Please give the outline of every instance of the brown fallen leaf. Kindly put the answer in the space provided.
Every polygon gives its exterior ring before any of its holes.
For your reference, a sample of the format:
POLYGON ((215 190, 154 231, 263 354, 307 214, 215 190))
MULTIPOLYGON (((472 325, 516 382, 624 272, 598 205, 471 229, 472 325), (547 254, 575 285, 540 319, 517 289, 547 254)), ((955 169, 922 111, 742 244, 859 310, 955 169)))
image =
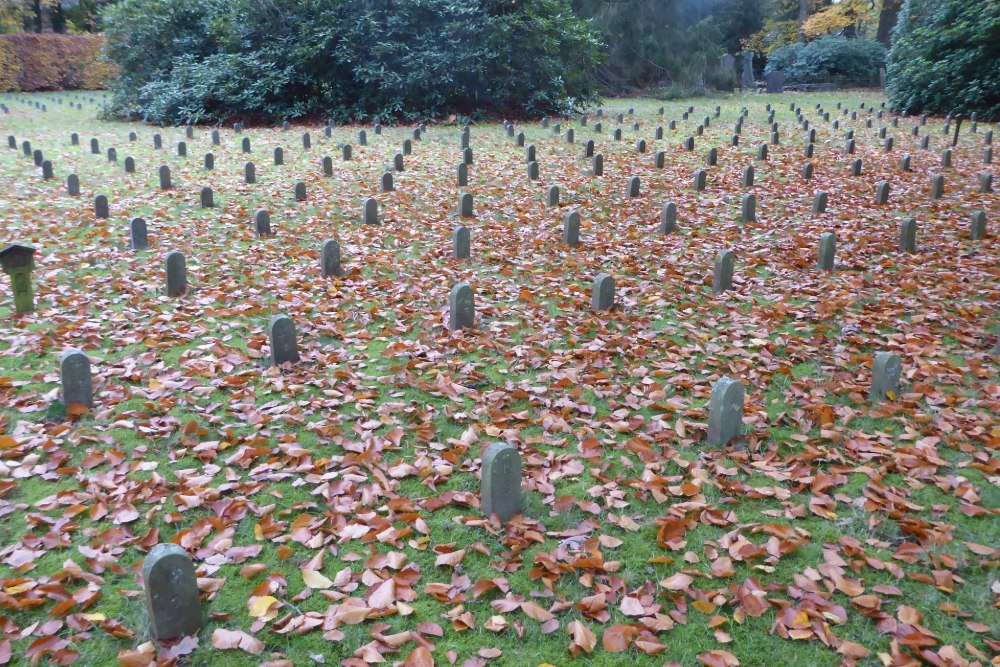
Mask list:
POLYGON ((256 655, 260 655, 263 651, 265 647, 264 643, 243 631, 232 631, 218 628, 213 632, 212 639, 212 646, 221 650, 231 650, 238 649, 256 655))

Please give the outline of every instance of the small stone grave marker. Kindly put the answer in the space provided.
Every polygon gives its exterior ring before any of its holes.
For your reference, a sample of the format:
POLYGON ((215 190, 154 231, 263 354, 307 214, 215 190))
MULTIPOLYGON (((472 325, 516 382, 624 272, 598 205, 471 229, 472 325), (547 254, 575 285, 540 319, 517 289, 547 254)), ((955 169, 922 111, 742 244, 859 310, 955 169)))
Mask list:
POLYGON ((614 280, 610 275, 602 273, 598 275, 593 284, 591 306, 593 310, 600 311, 605 311, 610 310, 614 307, 615 297, 615 284, 614 280))
POLYGON ((747 193, 742 197, 741 217, 741 221, 743 224, 756 221, 756 199, 754 193, 747 193))
POLYGON ((916 253, 916 237, 917 227, 915 219, 911 218, 907 218, 902 221, 900 229, 900 250, 907 253, 916 253))
POLYGON ((105 219, 109 217, 109 205, 107 196, 103 195, 96 195, 94 202, 94 213, 96 217, 105 219))
POLYGON ((138 251, 144 250, 149 247, 148 238, 148 230, 146 220, 140 217, 133 217, 130 221, 130 239, 132 249, 138 251))
POLYGON ((714 270, 712 287, 715 294, 719 294, 725 291, 732 289, 732 282, 734 270, 735 256, 733 250, 722 250, 717 256, 714 270))
POLYGON ((896 355, 888 352, 878 352, 873 362, 871 384, 869 398, 874 404, 888 399, 895 401, 898 395, 902 369, 900 358, 896 355))
POLYGON ((323 245, 322 252, 322 272, 324 277, 337 277, 342 276, 340 244, 334 240, 329 240, 323 245))
POLYGON ((449 296, 449 330, 454 331, 474 327, 474 297, 470 286, 464 282, 453 287, 449 296))
POLYGON ((505 523, 520 512, 521 502, 521 459, 515 448, 505 443, 495 443, 488 447, 482 458, 481 475, 481 490, 480 501, 483 514, 491 518, 495 513, 501 522, 505 523))
POLYGON ((820 238, 817 268, 822 271, 833 271, 835 266, 836 240, 836 235, 833 233, 824 233, 820 238))
POLYGON ((722 377, 713 385, 710 397, 708 425, 707 444, 718 447, 724 447, 731 441, 740 437, 743 422, 745 391, 741 384, 726 377, 722 377))
POLYGON ((452 255, 453 259, 469 259, 471 255, 471 239, 470 230, 466 227, 460 226, 454 229, 452 237, 452 255))
POLYGON ((661 218, 659 228, 659 233, 663 235, 670 234, 676 231, 677 227, 676 223, 677 211, 675 202, 667 202, 663 207, 661 211, 661 218))
POLYGON ((986 215, 985 211, 977 211, 971 216, 970 233, 970 238, 973 240, 981 240, 986 238, 986 215))
POLYGON ((273 315, 268 324, 268 334, 271 350, 272 365, 280 366, 286 363, 294 363, 300 360, 298 349, 295 325, 287 315, 273 315))
POLYGON ((166 295, 169 297, 178 296, 184 294, 187 290, 186 259, 184 255, 177 251, 171 251, 166 255, 165 262, 166 288, 166 295))
POLYGON ((80 188, 79 177, 75 174, 69 174, 67 177, 67 191, 68 195, 73 196, 78 196, 80 193, 80 188))
POLYGON ((170 170, 167 165, 162 165, 159 169, 160 190, 169 190, 172 186, 170 170))
POLYGON ((378 215, 378 208, 377 201, 373 198, 368 198, 364 200, 363 207, 363 220, 364 224, 373 225, 379 224, 378 215))
POLYGON ((207 186, 202 188, 200 195, 200 203, 202 208, 205 209, 214 207, 214 198, 212 188, 207 186))
POLYGON ((574 210, 569 212, 563 219, 562 242, 566 245, 573 247, 579 246, 580 223, 580 216, 578 212, 574 210))

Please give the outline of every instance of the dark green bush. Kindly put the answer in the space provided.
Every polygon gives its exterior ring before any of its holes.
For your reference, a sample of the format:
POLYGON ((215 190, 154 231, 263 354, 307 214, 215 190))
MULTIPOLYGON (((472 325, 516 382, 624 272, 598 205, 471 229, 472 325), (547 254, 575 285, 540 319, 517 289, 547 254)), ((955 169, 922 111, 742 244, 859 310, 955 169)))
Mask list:
POLYGON ((1000 120, 1000 3, 993 0, 907 0, 904 4, 895 30, 889 60, 887 89, 890 107, 900 113, 959 113, 967 115, 975 110, 983 120, 1000 120))
POLYGON ((792 44, 776 50, 769 57, 764 72, 785 71, 787 83, 817 83, 831 81, 840 81, 858 84, 878 84, 878 69, 886 64, 886 48, 875 40, 853 39, 832 36, 821 38, 805 44, 792 44))
POLYGON ((570 11, 568 0, 520 0, 514 3, 491 0, 422 0, 400 3, 383 0, 295 0, 271 4, 255 0, 124 0, 108 9, 105 20, 109 57, 124 70, 108 111, 113 115, 142 118, 155 123, 217 122, 235 117, 272 122, 286 118, 319 116, 345 120, 418 117, 447 113, 509 113, 534 115, 567 111, 596 101, 595 87, 586 75, 599 62, 601 45, 594 32, 570 11))

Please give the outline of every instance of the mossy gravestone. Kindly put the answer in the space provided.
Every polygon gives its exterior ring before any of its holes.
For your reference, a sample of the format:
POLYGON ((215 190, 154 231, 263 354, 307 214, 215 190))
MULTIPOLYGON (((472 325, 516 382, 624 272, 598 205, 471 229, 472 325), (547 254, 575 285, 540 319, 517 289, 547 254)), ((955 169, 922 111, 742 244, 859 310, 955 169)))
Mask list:
POLYGON ((89 408, 93 407, 93 393, 89 358, 82 351, 70 349, 64 352, 60 361, 61 391, 60 397, 63 404, 67 406, 81 404, 89 408))
POLYGON ((202 614, 194 565, 183 548, 174 544, 161 544, 154 547, 144 559, 143 570, 146 603, 154 637, 158 640, 166 640, 198 635, 202 627, 202 614))
POLYGON ((743 420, 745 392, 741 384, 723 376, 713 385, 710 398, 707 443, 714 446, 725 447, 730 441, 739 437, 743 420))
POLYGON ((505 443, 497 443, 488 447, 482 458, 481 477, 481 510, 489 518, 496 514, 501 522, 506 522, 519 513, 521 505, 521 459, 515 448, 505 443))
POLYGON ((614 307, 615 299, 615 284, 614 280, 609 274, 603 274, 598 275, 594 282, 592 292, 592 309, 598 311, 605 311, 610 310, 614 307))
POLYGON ((33 257, 36 251, 34 248, 15 244, 9 246, 0 252, 0 265, 5 273, 11 276, 15 307, 15 312, 19 314, 34 311, 33 291, 31 281, 31 272, 34 267, 33 257))
POLYGON ((897 355, 886 352, 878 352, 873 363, 871 385, 869 397, 872 402, 880 402, 887 399, 895 400, 898 394, 902 370, 900 359, 897 355))
POLYGON ((474 324, 474 300, 472 291, 470 286, 464 282, 452 288, 449 298, 449 329, 452 331, 468 328, 473 328, 474 324))
POLYGON ((300 358, 297 346, 296 331, 295 326, 291 319, 284 315, 274 315, 268 323, 268 333, 271 350, 272 363, 277 366, 287 363, 298 362, 300 358))
POLYGON ((324 245, 322 251, 322 271, 324 277, 338 277, 342 275, 341 263, 340 246, 338 242, 334 240, 328 240, 324 245))

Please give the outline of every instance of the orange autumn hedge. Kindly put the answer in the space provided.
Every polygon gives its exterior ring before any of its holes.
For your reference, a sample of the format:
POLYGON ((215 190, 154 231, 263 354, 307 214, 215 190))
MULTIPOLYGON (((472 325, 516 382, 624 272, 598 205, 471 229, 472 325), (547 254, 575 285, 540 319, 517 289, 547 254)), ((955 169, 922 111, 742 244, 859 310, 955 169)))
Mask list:
POLYGON ((62 90, 88 90, 105 88, 108 81, 117 75, 117 67, 101 58, 101 52, 105 39, 100 35, 73 35, 21 33, 0 35, 0 91, 19 91, 24 92, 62 90))

